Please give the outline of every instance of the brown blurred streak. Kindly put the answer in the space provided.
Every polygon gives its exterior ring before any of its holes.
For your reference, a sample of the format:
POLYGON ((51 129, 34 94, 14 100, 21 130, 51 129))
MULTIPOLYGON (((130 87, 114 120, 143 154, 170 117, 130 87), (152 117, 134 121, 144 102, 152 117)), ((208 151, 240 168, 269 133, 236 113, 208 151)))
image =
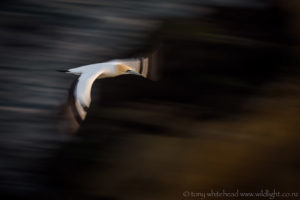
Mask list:
POLYGON ((300 175, 296 168, 299 164, 299 137, 298 133, 300 98, 299 91, 300 87, 298 81, 291 83, 291 78, 282 82, 266 86, 263 90, 266 95, 250 99, 246 104, 251 113, 242 115, 230 120, 217 120, 206 122, 190 121, 189 124, 185 124, 186 132, 194 132, 198 138, 175 138, 137 134, 127 140, 126 144, 120 146, 115 149, 118 155, 116 159, 112 159, 112 168, 100 172, 96 167, 84 175, 85 179, 83 187, 93 194, 112 194, 123 199, 139 199, 141 195, 145 197, 169 199, 178 199, 185 190, 200 192, 206 190, 215 189, 240 189, 248 192, 274 188, 282 192, 292 191, 296 192, 299 185, 300 175))

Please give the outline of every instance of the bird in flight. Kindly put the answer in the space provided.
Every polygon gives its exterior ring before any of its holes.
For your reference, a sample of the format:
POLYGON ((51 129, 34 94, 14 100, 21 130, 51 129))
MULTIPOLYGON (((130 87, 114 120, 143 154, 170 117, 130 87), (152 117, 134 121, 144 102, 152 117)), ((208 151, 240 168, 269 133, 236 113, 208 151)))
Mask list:
POLYGON ((70 69, 66 70, 56 70, 58 71, 76 75, 78 76, 77 80, 74 83, 70 90, 70 95, 72 111, 75 118, 79 125, 83 120, 84 120, 87 114, 88 109, 91 103, 91 92, 92 86, 95 80, 104 78, 120 76, 120 75, 131 74, 141 76, 143 72, 148 65, 148 58, 140 58, 138 59, 112 60, 107 62, 92 64, 70 69), (138 69, 140 73, 137 72, 138 69))

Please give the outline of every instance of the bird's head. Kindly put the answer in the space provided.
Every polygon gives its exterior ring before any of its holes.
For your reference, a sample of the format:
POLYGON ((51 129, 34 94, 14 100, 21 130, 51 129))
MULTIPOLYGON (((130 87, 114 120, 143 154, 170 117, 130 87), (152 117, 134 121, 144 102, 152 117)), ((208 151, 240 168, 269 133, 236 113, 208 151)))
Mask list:
POLYGON ((124 64, 114 64, 110 63, 108 64, 112 66, 110 67, 105 67, 105 69, 101 75, 97 78, 99 79, 107 77, 113 77, 121 75, 130 74, 141 76, 141 74, 137 72, 132 68, 124 64))
POLYGON ((127 74, 140 75, 141 77, 141 74, 137 72, 132 68, 124 64, 117 64, 116 66, 116 70, 119 76, 120 75, 127 74))

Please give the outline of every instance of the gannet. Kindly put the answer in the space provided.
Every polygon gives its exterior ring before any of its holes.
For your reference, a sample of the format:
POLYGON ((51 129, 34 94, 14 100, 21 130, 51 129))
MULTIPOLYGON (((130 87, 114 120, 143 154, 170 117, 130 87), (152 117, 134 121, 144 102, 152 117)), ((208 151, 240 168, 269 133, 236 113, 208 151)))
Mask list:
POLYGON ((148 66, 149 58, 141 58, 137 59, 112 60, 107 62, 92 64, 66 70, 56 70, 59 71, 79 76, 73 84, 70 90, 70 94, 71 103, 71 110, 78 124, 80 124, 85 118, 87 114, 88 109, 91 103, 91 92, 92 86, 95 80, 104 78, 113 77, 126 74, 130 74, 142 76, 146 76, 145 71, 148 66), (140 73, 137 72, 138 69, 140 73))

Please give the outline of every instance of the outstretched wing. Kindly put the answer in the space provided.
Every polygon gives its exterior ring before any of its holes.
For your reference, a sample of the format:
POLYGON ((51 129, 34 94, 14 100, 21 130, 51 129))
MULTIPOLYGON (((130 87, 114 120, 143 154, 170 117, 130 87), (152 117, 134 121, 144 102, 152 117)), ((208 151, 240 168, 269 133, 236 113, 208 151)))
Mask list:
POLYGON ((83 121, 84 117, 85 118, 87 111, 88 107, 90 106, 91 100, 91 89, 94 82, 97 78, 99 76, 103 73, 103 71, 100 67, 100 69, 94 68, 81 74, 79 78, 78 79, 75 90, 74 91, 75 103, 78 113, 83 121))

